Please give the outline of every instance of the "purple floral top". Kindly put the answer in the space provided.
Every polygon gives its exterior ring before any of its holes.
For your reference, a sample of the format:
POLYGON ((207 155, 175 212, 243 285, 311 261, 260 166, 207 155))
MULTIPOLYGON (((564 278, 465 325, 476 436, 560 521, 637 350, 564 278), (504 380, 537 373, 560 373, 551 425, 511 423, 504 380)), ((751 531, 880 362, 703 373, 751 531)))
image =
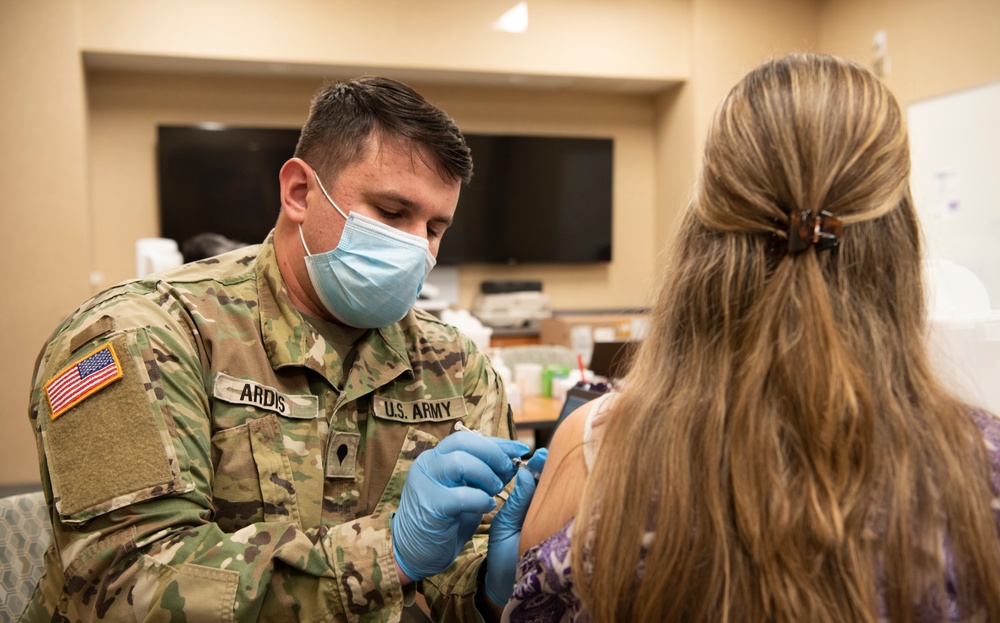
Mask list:
MULTIPOLYGON (((570 520, 561 530, 526 552, 519 561, 513 593, 503 613, 502 623, 536 623, 573 622, 590 623, 591 617, 583 607, 571 574, 571 542, 574 520, 570 520)), ((991 473, 998 530, 1000 530, 1000 461, 1000 419, 976 412, 972 417, 983 432, 990 458, 991 473)), ((954 623, 976 618, 960 613, 957 605, 954 570, 951 566, 950 543, 946 542, 945 553, 948 564, 947 583, 946 619, 954 623)), ((918 613, 918 619, 937 620, 936 612, 929 603, 926 612, 918 613)))

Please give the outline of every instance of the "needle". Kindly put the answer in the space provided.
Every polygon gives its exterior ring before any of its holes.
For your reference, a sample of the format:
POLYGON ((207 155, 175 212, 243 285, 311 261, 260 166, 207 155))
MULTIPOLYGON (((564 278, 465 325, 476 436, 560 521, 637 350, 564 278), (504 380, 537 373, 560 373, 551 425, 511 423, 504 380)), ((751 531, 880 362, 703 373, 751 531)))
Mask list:
MULTIPOLYGON (((529 466, 528 462, 518 457, 510 459, 515 467, 527 469, 534 477, 536 481, 539 479, 541 473, 529 466)), ((482 435, 481 431, 470 429, 460 421, 456 421, 454 428, 456 430, 468 432, 479 435, 482 435)))

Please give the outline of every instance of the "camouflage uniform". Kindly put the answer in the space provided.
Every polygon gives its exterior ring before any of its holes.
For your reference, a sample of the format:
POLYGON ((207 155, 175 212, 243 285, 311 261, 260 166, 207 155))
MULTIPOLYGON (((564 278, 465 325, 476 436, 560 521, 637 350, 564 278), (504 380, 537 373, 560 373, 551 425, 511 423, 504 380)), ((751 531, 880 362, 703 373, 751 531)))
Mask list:
MULTIPOLYGON (((395 573, 390 528, 408 470, 416 456, 453 431, 456 420, 490 435, 513 437, 513 428, 502 385, 485 356, 455 329, 416 309, 392 327, 367 331, 357 344, 354 362, 345 362, 292 304, 283 286, 271 237, 263 244, 183 267, 159 279, 128 282, 97 295, 64 321, 40 355, 29 407, 56 538, 47 556, 47 570, 24 620, 114 621, 167 620, 183 612, 187 621, 395 621, 417 588, 402 589, 395 573), (92 352, 110 344, 121 376, 71 407, 53 413, 46 383, 92 352)), ((436 620, 478 620, 473 601, 487 540, 489 517, 449 570, 421 582, 436 620)))

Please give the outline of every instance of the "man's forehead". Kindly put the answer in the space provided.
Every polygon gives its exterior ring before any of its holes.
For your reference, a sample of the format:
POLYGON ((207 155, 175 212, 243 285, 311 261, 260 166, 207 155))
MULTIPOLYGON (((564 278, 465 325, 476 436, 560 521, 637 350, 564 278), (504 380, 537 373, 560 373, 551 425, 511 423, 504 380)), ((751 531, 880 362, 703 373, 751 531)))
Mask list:
POLYGON ((388 158, 400 158, 409 160, 414 171, 420 168, 425 168, 435 171, 445 183, 461 183, 458 178, 448 173, 429 147, 421 143, 404 137, 390 136, 374 131, 365 144, 363 159, 373 164, 380 165, 388 158))

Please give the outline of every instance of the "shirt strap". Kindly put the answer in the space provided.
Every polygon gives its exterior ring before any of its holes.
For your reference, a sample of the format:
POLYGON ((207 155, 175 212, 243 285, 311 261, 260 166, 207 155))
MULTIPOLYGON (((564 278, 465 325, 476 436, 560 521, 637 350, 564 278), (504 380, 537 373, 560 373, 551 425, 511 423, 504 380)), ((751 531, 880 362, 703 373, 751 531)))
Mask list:
POLYGON ((603 429, 596 425, 609 411, 609 407, 613 401, 614 393, 606 393, 591 401, 589 410, 586 417, 583 437, 584 445, 584 455, 586 468, 589 473, 595 462, 603 434, 603 429))

